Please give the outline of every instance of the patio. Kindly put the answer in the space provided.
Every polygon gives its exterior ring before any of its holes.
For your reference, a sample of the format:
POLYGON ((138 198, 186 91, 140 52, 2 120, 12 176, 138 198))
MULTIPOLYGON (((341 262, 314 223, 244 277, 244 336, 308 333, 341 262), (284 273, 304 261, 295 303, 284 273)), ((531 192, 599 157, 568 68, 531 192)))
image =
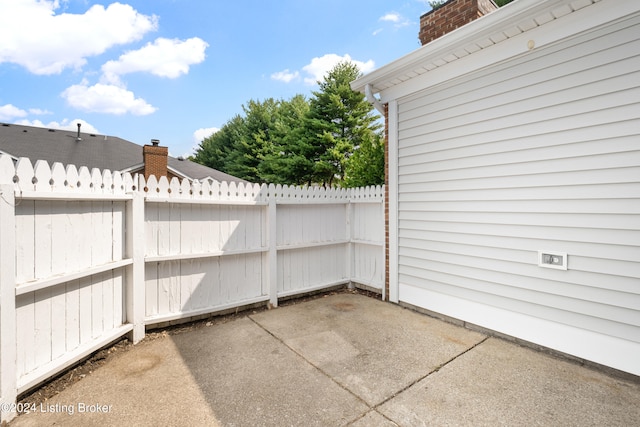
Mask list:
POLYGON ((506 341, 453 325, 373 298, 344 291, 267 311, 254 312, 227 322, 215 322, 185 332, 147 340, 118 355, 90 375, 27 414, 17 417, 10 426, 77 425, 178 425, 265 426, 302 425, 343 426, 488 425, 637 425, 640 421, 640 382, 616 377, 506 341))

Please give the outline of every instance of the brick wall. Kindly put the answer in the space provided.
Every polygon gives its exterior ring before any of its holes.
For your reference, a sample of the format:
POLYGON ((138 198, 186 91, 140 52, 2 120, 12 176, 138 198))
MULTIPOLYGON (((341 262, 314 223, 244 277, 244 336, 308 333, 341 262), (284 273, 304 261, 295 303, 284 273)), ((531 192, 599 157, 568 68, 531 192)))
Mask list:
POLYGON ((150 175, 155 175, 158 179, 162 176, 167 176, 167 171, 168 147, 163 147, 156 145, 145 145, 143 148, 144 174, 145 180, 149 178, 150 175))
POLYGON ((492 11, 498 8, 492 0, 450 0, 439 8, 431 11, 421 16, 419 38, 422 46, 492 11))

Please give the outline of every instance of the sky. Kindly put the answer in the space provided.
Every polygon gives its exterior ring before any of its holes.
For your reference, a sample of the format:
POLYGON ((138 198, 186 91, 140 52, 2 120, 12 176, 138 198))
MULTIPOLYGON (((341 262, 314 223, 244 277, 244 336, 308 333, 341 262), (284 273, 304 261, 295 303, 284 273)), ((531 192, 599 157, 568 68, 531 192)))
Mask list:
POLYGON ((224 0, 124 0, 120 2, 80 0, 0 0, 0 122, 52 128, 76 130, 79 122, 83 132, 115 136, 143 145, 156 138, 175 157, 192 155, 200 142, 242 111, 242 106, 250 100, 289 99, 298 93, 310 97, 325 73, 341 60, 351 60, 365 74, 420 48, 418 37, 420 16, 431 9, 426 0, 224 0))

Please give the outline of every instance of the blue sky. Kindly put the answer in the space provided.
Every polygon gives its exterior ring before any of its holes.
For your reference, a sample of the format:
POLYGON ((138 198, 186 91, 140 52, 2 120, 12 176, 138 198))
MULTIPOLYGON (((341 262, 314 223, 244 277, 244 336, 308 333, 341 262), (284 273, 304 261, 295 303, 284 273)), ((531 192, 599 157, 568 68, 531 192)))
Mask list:
POLYGON ((79 0, 0 0, 0 122, 76 130, 78 122, 82 123, 82 131, 117 136, 142 145, 156 138, 175 156, 192 154, 199 141, 214 131, 235 115, 242 113, 242 105, 251 99, 262 100, 270 97, 288 99, 298 93, 309 97, 319 79, 341 59, 351 59, 367 72, 386 64, 418 48, 419 16, 431 9, 424 0, 381 1, 329 0, 281 0, 270 2, 259 0, 124 0, 120 2, 79 0))

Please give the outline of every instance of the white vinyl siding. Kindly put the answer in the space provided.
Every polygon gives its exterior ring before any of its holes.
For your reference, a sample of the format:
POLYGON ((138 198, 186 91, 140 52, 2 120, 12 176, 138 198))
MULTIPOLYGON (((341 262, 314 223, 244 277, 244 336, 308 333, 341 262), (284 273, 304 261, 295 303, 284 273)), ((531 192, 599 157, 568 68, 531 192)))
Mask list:
POLYGON ((640 230, 640 19, 637 15, 560 42, 398 100, 398 278, 401 300, 640 375, 640 230), (568 271, 545 269, 537 266, 539 250, 567 252, 568 271), (609 354, 617 350, 635 353, 622 355, 609 354), (604 343, 618 343, 608 348, 600 348, 604 343))

